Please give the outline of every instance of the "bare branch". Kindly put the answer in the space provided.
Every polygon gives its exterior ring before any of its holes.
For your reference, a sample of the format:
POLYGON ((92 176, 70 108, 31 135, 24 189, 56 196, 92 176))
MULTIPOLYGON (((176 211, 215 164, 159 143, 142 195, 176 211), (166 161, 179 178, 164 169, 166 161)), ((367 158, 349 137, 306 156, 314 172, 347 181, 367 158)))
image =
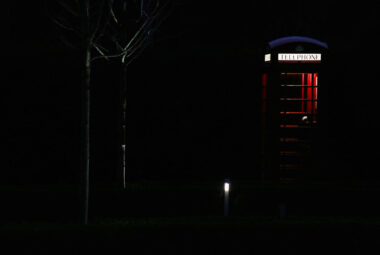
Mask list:
POLYGON ((76 17, 79 17, 80 13, 79 15, 79 12, 75 11, 67 2, 68 1, 56 1, 62 8, 71 14, 76 17))
POLYGON ((73 32, 77 34, 78 36, 80 33, 80 32, 72 26, 68 24, 65 24, 63 20, 58 20, 58 18, 52 17, 51 18, 51 19, 53 22, 54 23, 65 30, 73 32))
POLYGON ((133 60, 134 60, 141 55, 141 54, 145 49, 147 46, 147 44, 145 44, 137 50, 140 50, 130 58, 128 62, 127 62, 124 64, 128 66, 133 60))
POLYGON ((110 21, 112 18, 116 19, 116 15, 114 18, 113 6, 114 0, 104 0, 103 4, 101 8, 102 9, 102 13, 98 15, 98 23, 93 34, 92 40, 95 44, 102 37, 103 37, 108 27, 110 29, 109 24, 110 26, 110 21), (108 2, 107 3, 107 4, 104 3, 108 2))
POLYGON ((114 41, 117 48, 117 50, 122 51, 123 51, 123 48, 117 40, 114 41))
MULTIPOLYGON (((121 53, 110 55, 106 55, 106 56, 108 59, 113 58, 117 58, 122 57, 125 53, 126 52, 121 52, 121 53)), ((100 59, 104 59, 106 57, 101 55, 99 56, 94 57, 90 60, 93 61, 100 59)))
POLYGON ((118 24, 119 23, 117 18, 114 12, 112 7, 110 7, 110 13, 115 23, 118 24))
POLYGON ((62 42, 64 44, 68 47, 75 50, 79 50, 79 47, 78 47, 65 37, 66 36, 61 35, 60 37, 59 35, 59 38, 62 42))
POLYGON ((105 8, 105 1, 107 1, 108 0, 103 0, 99 8, 99 11, 95 27, 91 34, 90 39, 90 41, 93 41, 96 36, 99 29, 100 29, 101 21, 103 17, 104 14, 105 16, 104 6, 105 8))
MULTIPOLYGON (((138 31, 136 33, 134 36, 124 48, 124 50, 129 50, 129 48, 131 48, 135 47, 135 46, 138 42, 138 40, 136 44, 135 40, 136 41, 138 37, 138 36, 145 35, 145 34, 140 32, 145 31, 146 27, 150 27, 150 25, 154 24, 154 22, 160 15, 168 4, 168 2, 162 6, 159 10, 157 4, 154 11, 156 12, 156 13, 145 21, 138 31)), ((163 23, 162 22, 162 21, 158 23, 159 24, 163 23)), ((155 27, 157 27, 156 25, 155 27)), ((153 30, 152 28, 151 30, 153 30)), ((144 37, 145 39, 145 36, 144 37)))
POLYGON ((127 55, 127 57, 131 56, 139 47, 144 46, 142 45, 146 42, 145 38, 146 40, 146 36, 147 35, 143 34, 137 39, 139 40, 135 40, 134 44, 129 47, 125 51, 127 55))
MULTIPOLYGON (((158 23, 155 23, 154 27, 150 30, 154 31, 159 27, 161 26, 162 22, 163 22, 168 18, 170 14, 168 12, 166 15, 162 16, 158 19, 158 23)), ((166 8, 166 6, 162 7, 165 8, 166 8)), ((163 9, 160 10, 163 12, 163 9)), ((161 16, 161 13, 160 14, 161 16)))
POLYGON ((150 21, 148 18, 142 25, 138 31, 137 31, 133 37, 127 44, 124 48, 124 50, 127 50, 130 45, 134 42, 134 39, 135 41, 137 37, 140 36, 141 32, 145 30, 145 28, 150 22, 150 21))
POLYGON ((126 54, 122 56, 121 62, 124 64, 125 63, 125 59, 127 55, 126 54))
POLYGON ((110 59, 106 56, 108 55, 104 55, 106 54, 97 46, 99 45, 94 44, 93 46, 101 55, 102 56, 107 60, 108 60, 110 59))
POLYGON ((160 5, 160 1, 158 0, 156 2, 156 4, 152 12, 153 13, 155 13, 158 9, 159 11, 160 5))
MULTIPOLYGON (((164 2, 157 0, 154 5, 150 7, 145 16, 135 21, 140 24, 137 29, 133 34, 131 38, 123 44, 123 38, 125 35, 124 25, 114 11, 113 6, 113 0, 104 0, 101 9, 106 8, 103 13, 98 13, 96 24, 91 34, 93 47, 99 55, 92 58, 91 61, 99 59, 104 59, 109 60, 113 58, 120 58, 122 63, 127 65, 142 53, 149 43, 149 40, 146 40, 149 33, 155 31, 166 18, 167 16, 163 14, 170 1, 164 2), (103 47, 97 42, 102 38, 107 39, 114 43, 114 50, 117 51, 113 54, 109 54, 110 48, 109 47, 103 47), (108 22, 111 20, 115 23, 113 25, 108 22), (113 31, 112 28, 113 26, 116 26, 113 31), (105 34, 108 37, 104 37, 105 34)), ((122 4, 127 3, 124 0, 122 4)))
POLYGON ((105 47, 104 47, 100 44, 95 44, 94 42, 94 46, 95 45, 104 52, 108 52, 109 50, 105 47))

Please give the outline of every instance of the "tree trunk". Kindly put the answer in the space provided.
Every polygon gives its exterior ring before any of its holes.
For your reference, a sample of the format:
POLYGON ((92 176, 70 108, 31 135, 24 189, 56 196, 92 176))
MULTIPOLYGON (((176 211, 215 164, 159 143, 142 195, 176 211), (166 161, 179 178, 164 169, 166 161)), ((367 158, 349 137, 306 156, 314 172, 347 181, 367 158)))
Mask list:
POLYGON ((121 100, 120 99, 121 109, 121 117, 120 115, 121 123, 121 146, 120 150, 121 154, 121 160, 122 176, 123 186, 124 190, 126 187, 126 183, 127 161, 127 150, 126 146, 127 138, 127 65, 123 63, 121 74, 122 78, 121 76, 120 94, 121 100))
POLYGON ((84 38, 83 41, 83 65, 84 65, 82 81, 82 122, 81 127, 82 131, 81 144, 81 169, 83 178, 82 183, 83 215, 83 223, 88 225, 89 197, 90 173, 90 101, 91 61, 91 43, 89 27, 90 23, 88 9, 89 11, 89 0, 85 0, 83 3, 83 20, 82 26, 84 38))
POLYGON ((89 202, 90 168, 90 91, 90 80, 91 70, 90 61, 91 53, 88 47, 85 54, 85 65, 83 86, 82 97, 83 102, 82 103, 82 159, 83 183, 83 218, 84 224, 88 224, 88 212, 89 202))

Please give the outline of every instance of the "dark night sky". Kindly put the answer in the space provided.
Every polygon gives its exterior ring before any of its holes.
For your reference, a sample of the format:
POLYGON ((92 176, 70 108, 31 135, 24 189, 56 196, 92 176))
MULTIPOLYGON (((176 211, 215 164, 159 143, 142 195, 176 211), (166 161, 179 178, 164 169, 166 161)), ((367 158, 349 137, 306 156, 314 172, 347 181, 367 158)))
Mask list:
MULTIPOLYGON (((304 35, 328 42, 331 56, 330 74, 335 77, 332 91, 338 103, 330 112, 334 120, 331 125, 331 143, 338 162, 345 162, 351 169, 335 169, 346 178, 379 176, 370 169, 379 154, 378 143, 378 83, 377 79, 379 51, 376 46, 379 39, 379 6, 365 4, 310 1, 283 1, 279 4, 275 1, 246 1, 239 3, 229 1, 221 2, 179 0, 171 15, 157 32, 153 43, 129 69, 128 97, 130 169, 135 177, 154 178, 209 178, 229 175, 257 177, 258 105, 259 50, 265 42, 287 35, 304 35), (375 144, 370 150, 368 144, 375 144)), ((11 3, 3 9, 2 33, 3 85, 1 100, 5 109, 2 126, 6 150, 1 180, 6 183, 43 182, 76 182, 79 169, 80 97, 78 55, 63 45, 59 39, 59 31, 45 15, 42 1, 22 4, 11 3)), ((116 107, 119 70, 116 63, 99 62, 94 66, 93 103, 93 169, 95 179, 107 181, 118 179, 115 169, 116 107)))

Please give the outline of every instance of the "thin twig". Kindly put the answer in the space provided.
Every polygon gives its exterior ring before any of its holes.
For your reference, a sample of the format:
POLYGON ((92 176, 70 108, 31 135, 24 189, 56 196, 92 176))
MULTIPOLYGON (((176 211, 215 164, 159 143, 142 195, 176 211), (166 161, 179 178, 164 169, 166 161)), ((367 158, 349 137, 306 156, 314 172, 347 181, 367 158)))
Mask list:
POLYGON ((61 7, 71 14, 76 17, 79 17, 79 12, 75 11, 67 2, 68 1, 56 1, 61 7))

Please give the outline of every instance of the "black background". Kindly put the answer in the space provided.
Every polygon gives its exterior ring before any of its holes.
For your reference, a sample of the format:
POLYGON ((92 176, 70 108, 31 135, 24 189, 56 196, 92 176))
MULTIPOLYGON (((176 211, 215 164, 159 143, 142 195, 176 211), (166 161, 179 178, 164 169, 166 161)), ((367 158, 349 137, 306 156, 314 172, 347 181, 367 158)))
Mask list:
MULTIPOLYGON (((348 3, 307 1, 261 1, 175 1, 172 13, 155 34, 152 45, 128 68, 128 179, 207 179, 228 177, 257 179, 260 175, 258 150, 259 142, 259 83, 262 56, 258 54, 265 43, 279 37, 295 35, 309 36, 329 44, 329 89, 333 104, 329 105, 330 131, 325 143, 331 157, 323 172, 323 178, 344 179, 375 179, 380 177, 377 167, 379 152, 378 117, 378 76, 379 6, 361 1, 348 3)), ((1 40, 2 78, 1 100, 3 107, 1 183, 78 183, 80 174, 80 54, 64 46, 59 37, 60 31, 48 18, 42 1, 4 3, 1 40)), ((119 182, 121 174, 117 169, 117 114, 120 73, 118 62, 94 62, 93 77, 92 120, 92 175, 95 182, 119 182)))

